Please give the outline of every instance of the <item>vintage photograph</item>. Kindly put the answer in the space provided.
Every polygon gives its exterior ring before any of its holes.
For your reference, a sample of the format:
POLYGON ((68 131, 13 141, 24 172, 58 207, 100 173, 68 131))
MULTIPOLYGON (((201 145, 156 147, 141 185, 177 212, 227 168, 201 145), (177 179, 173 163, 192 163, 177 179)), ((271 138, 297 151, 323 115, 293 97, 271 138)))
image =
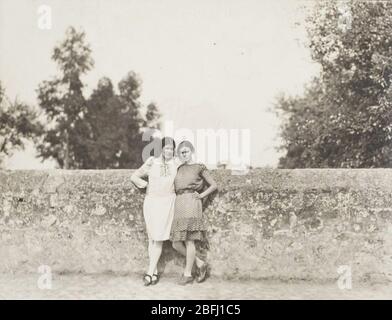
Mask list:
MULTIPOLYGON (((162 0, 0 0, 0 300, 355 300, 392 299, 392 1, 332 0, 162 0)), ((239 305, 215 307, 207 305, 198 311, 211 316, 237 315, 241 312, 239 305)), ((185 316, 185 309, 157 304, 150 314, 185 316)))

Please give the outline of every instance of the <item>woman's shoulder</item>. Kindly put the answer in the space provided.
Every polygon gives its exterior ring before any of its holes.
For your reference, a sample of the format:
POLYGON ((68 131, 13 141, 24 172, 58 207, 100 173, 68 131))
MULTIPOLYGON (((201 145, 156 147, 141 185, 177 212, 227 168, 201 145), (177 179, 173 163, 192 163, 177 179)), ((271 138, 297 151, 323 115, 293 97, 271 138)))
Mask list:
POLYGON ((152 156, 150 156, 144 163, 149 166, 154 165, 152 164, 156 163, 156 158, 152 156))
POLYGON ((198 163, 195 163, 195 166, 196 164, 201 172, 205 170, 207 170, 207 168, 205 164, 200 162, 196 162, 198 163))
POLYGON ((181 160, 177 157, 174 157, 173 160, 174 165, 178 167, 182 165, 182 164, 181 160))

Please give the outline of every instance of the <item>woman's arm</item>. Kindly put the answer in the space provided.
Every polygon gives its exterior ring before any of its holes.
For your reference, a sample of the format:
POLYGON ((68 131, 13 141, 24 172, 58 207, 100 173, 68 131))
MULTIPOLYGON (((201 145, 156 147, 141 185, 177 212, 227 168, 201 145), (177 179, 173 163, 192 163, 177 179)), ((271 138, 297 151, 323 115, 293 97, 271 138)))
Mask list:
POLYGON ((152 164, 153 159, 151 156, 143 165, 132 174, 131 178, 131 182, 135 184, 138 188, 146 188, 148 184, 148 182, 142 178, 148 177, 147 176, 152 164))
POLYGON ((206 190, 199 194, 199 198, 202 199, 206 197, 212 193, 217 190, 217 185, 215 181, 209 172, 207 168, 206 169, 204 165, 204 169, 202 170, 201 175, 206 182, 209 186, 206 190))
POLYGON ((132 182, 136 187, 141 188, 146 188, 148 184, 148 182, 140 177, 138 173, 136 172, 132 174, 131 179, 132 182))

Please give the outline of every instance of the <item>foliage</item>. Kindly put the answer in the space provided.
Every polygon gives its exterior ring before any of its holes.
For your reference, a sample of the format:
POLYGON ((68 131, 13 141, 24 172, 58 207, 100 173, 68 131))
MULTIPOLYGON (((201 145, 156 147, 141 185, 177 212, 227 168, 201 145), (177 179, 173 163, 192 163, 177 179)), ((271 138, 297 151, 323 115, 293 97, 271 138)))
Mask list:
POLYGON ((100 79, 98 86, 93 92, 87 103, 87 110, 84 121, 88 128, 83 137, 85 140, 86 154, 84 168, 94 168, 98 169, 113 168, 132 168, 141 164, 141 156, 143 144, 140 128, 144 122, 139 111, 140 106, 136 99, 140 96, 136 93, 140 88, 140 82, 135 74, 131 72, 119 83, 119 94, 115 93, 111 80, 106 77, 100 79))
POLYGON ((25 104, 20 102, 16 99, 13 102, 9 101, 5 94, 5 90, 0 82, 0 166, 4 158, 10 156, 15 149, 23 149, 25 145, 26 139, 30 139, 34 141, 38 138, 42 131, 42 127, 38 120, 38 115, 32 108, 25 104))
POLYGON ((141 81, 134 72, 129 72, 118 84, 119 93, 115 93, 111 80, 106 77, 100 79, 97 87, 87 99, 83 95, 84 86, 81 80, 82 76, 94 66, 90 47, 85 41, 85 33, 70 27, 66 33, 66 38, 59 46, 55 47, 52 58, 58 65, 61 75, 49 81, 45 81, 39 86, 38 93, 39 104, 47 116, 49 123, 43 142, 37 147, 42 158, 54 158, 61 168, 105 169, 110 168, 133 168, 139 166, 142 161, 141 157, 142 149, 147 142, 142 141, 142 128, 158 121, 159 115, 158 110, 148 109, 146 118, 142 116, 139 99, 141 90, 141 81))
POLYGON ((315 6, 305 22, 309 38, 309 46, 313 60, 321 66, 321 73, 307 87, 302 97, 290 97, 282 96, 277 100, 276 107, 283 120, 282 131, 283 149, 287 151, 286 155, 280 159, 280 167, 290 168, 311 167, 345 167, 349 168, 372 167, 392 167, 391 151, 392 127, 391 103, 392 41, 392 5, 386 2, 330 1, 319 1, 315 6))
POLYGON ((83 115, 86 111, 86 102, 82 92, 83 84, 81 80, 81 76, 92 68, 94 63, 91 57, 91 50, 88 44, 85 43, 85 33, 70 26, 66 32, 66 37, 64 41, 54 48, 52 58, 57 64, 61 75, 51 80, 42 82, 38 89, 38 99, 40 107, 43 109, 48 119, 49 125, 44 136, 43 142, 37 146, 39 152, 39 156, 45 159, 52 158, 56 160, 61 168, 81 168, 83 163, 83 157, 84 149, 78 136, 81 130, 80 126, 83 115))

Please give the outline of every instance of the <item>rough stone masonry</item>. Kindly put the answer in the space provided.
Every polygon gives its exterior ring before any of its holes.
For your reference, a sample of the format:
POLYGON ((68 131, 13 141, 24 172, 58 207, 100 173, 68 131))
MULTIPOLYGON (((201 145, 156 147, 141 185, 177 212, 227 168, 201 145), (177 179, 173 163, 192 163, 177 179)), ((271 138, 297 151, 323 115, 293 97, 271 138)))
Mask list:
MULTIPOLYGON (((205 213, 209 223, 209 246, 203 244, 200 248, 202 255, 210 261, 212 274, 227 279, 302 279, 314 281, 327 281, 338 279, 338 266, 350 266, 353 279, 361 281, 372 280, 387 282, 392 280, 392 169, 308 169, 284 170, 254 169, 243 175, 234 175, 228 170, 212 171, 219 185, 219 191, 207 205, 205 213)), ((49 265, 54 272, 112 273, 125 274, 144 272, 147 261, 147 241, 142 211, 144 193, 133 186, 130 180, 132 170, 2 170, 0 175, 0 273, 36 273, 39 265, 49 265)), ((184 262, 166 243, 159 269, 168 273, 179 271, 184 262)))

